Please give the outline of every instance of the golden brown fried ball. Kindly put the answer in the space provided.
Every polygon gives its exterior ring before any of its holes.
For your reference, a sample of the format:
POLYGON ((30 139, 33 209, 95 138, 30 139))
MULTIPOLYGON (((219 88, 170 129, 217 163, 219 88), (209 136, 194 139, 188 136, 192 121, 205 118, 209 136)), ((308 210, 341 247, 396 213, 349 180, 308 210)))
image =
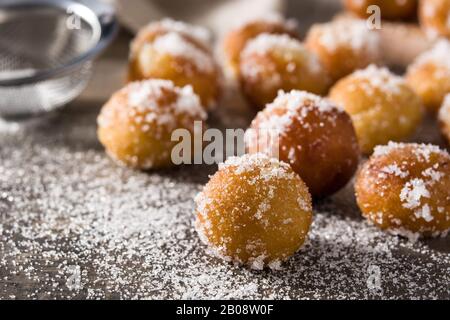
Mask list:
POLYGON ((318 56, 326 71, 331 77, 334 82, 358 69, 364 68, 371 64, 377 63, 381 61, 381 45, 379 31, 372 31, 368 29, 364 20, 354 19, 344 19, 322 24, 315 24, 309 31, 305 42, 307 47, 318 56))
POLYGON ((407 19, 414 18, 417 13, 417 0, 344 0, 344 4, 346 9, 363 18, 369 17, 373 12, 367 12, 368 7, 372 5, 376 5, 380 8, 381 18, 391 20, 403 19, 407 19))
POLYGON ((422 236, 436 236, 444 234, 450 229, 450 155, 436 146, 428 145, 389 143, 389 145, 376 148, 374 154, 362 168, 359 173, 356 180, 356 195, 358 204, 364 216, 370 221, 382 229, 410 237, 415 238, 422 236))
POLYGON ((419 19, 421 27, 425 30, 430 37, 435 38, 441 36, 445 37, 450 38, 450 0, 421 0, 419 10, 419 19))
POLYGON ((449 144, 450 144, 450 94, 449 92, 444 100, 444 102, 440 110, 439 115, 439 120, 441 127, 442 132, 444 137, 445 137, 449 144))
POLYGON ((136 38, 132 43, 129 64, 129 81, 135 81, 147 79, 164 79, 173 81, 178 86, 191 85, 200 98, 205 108, 210 108, 215 106, 220 95, 222 74, 214 59, 210 50, 207 46, 206 34, 202 37, 202 29, 177 22, 163 20, 165 21, 153 23, 140 31, 136 38))
POLYGON ((206 121, 206 113, 203 109, 198 97, 189 86, 181 88, 175 86, 172 82, 165 80, 147 80, 140 82, 133 82, 114 94, 102 109, 98 119, 98 137, 109 155, 120 163, 136 169, 154 169, 173 165, 171 158, 172 149, 177 142, 171 141, 171 136, 173 131, 181 128, 186 129, 193 134, 194 126, 194 121, 206 121))
POLYGON ((397 141, 406 138, 412 134, 420 123, 423 116, 423 108, 420 99, 409 87, 402 78, 394 75, 385 68, 378 68, 372 65, 365 69, 357 71, 339 81, 331 90, 329 96, 331 100, 340 105, 349 113, 353 121, 360 146, 364 154, 371 154, 375 146, 385 144, 391 140, 397 141))
POLYGON ((331 194, 342 188, 349 181, 356 171, 359 160, 360 152, 352 122, 348 114, 330 101, 309 93, 300 91, 293 91, 288 94, 280 93, 276 100, 257 115, 253 121, 250 130, 245 134, 250 153, 261 152, 274 156, 278 155, 280 160, 290 164, 293 169, 303 179, 314 197, 323 197, 331 194), (273 146, 273 141, 265 137, 268 131, 273 132, 278 138, 277 145, 273 146))
POLYGON ((289 91, 294 89, 303 90, 322 95, 326 93, 330 83, 328 78, 316 56, 310 52, 297 40, 285 35, 262 34, 250 41, 249 41, 241 55, 240 68, 240 81, 244 93, 253 107, 260 110, 268 103, 273 101, 279 90, 289 91))
POLYGON ((263 33, 276 34, 285 34, 294 37, 298 37, 297 30, 297 24, 292 20, 286 20, 277 15, 269 15, 244 22, 226 35, 223 42, 223 47, 225 55, 227 69, 232 75, 237 76, 239 72, 240 56, 248 41, 263 33))
POLYGON ((196 199, 197 207, 196 229, 202 240, 212 249, 213 253, 228 261, 241 264, 245 264, 255 269, 262 269, 266 266, 273 268, 278 268, 281 262, 293 255, 303 244, 307 236, 312 220, 312 204, 311 197, 306 186, 287 164, 260 154, 231 158, 219 167, 219 171, 213 176, 196 199))
POLYGON ((411 88, 418 94, 429 111, 433 113, 437 112, 442 104, 445 95, 450 92, 450 41, 446 40, 439 40, 432 49, 419 56, 409 67, 407 72, 406 79, 411 88))

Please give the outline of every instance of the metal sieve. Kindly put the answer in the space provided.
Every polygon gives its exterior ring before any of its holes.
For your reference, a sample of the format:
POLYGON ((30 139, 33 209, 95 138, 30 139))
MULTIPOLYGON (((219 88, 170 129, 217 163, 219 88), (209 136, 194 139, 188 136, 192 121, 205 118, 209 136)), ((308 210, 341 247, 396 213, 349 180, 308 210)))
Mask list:
POLYGON ((78 96, 86 86, 91 76, 92 61, 112 41, 117 29, 117 25, 113 7, 97 0, 0 0, 0 117, 7 118, 20 118, 53 110, 66 104, 78 96))

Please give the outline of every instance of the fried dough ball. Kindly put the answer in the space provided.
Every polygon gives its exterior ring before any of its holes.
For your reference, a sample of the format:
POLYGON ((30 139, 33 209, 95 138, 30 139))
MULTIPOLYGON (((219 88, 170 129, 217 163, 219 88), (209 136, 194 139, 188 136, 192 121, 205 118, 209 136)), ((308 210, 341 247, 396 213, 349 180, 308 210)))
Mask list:
POLYGON ((307 236, 312 220, 312 202, 311 197, 305 184, 292 170, 287 164, 260 154, 231 158, 219 166, 218 172, 213 176, 196 199, 197 207, 196 229, 202 241, 208 245, 214 254, 228 261, 238 264, 245 264, 254 269, 262 269, 266 266, 275 269, 279 268, 281 262, 293 255, 303 244, 307 236))
POLYGON ((240 81, 244 93, 253 107, 260 110, 268 103, 274 100, 279 90, 291 91, 292 89, 303 90, 318 94, 325 94, 330 84, 329 80, 316 56, 310 52, 297 40, 285 35, 262 34, 250 41, 249 41, 241 55, 240 68, 240 81))
POLYGON ((445 37, 450 38, 450 0, 421 0, 419 10, 419 20, 421 26, 431 38, 435 38, 441 36, 445 37))
POLYGON ((227 70, 234 76, 238 76, 239 72, 240 56, 248 41, 263 33, 276 34, 285 34, 296 38, 298 37, 297 28, 297 23, 293 20, 286 20, 282 17, 274 14, 247 21, 238 26, 227 34, 224 39, 223 44, 224 54, 225 52, 226 66, 227 70))
POLYGON ((190 86, 180 88, 175 86, 171 81, 163 80, 147 80, 140 82, 133 82, 114 94, 102 109, 98 118, 98 137, 109 155, 123 165, 138 169, 154 169, 173 165, 171 158, 171 150, 177 142, 171 141, 171 136, 173 131, 181 128, 186 129, 193 133, 194 127, 194 121, 206 121, 206 113, 202 107, 199 99, 190 86))
POLYGON ((439 40, 432 49, 424 53, 417 58, 413 64, 409 66, 406 77, 407 81, 410 86, 421 98, 424 104, 430 112, 436 113, 442 104, 445 95, 450 92, 450 41, 446 40, 439 40))
POLYGON ((439 115, 439 120, 441 127, 442 132, 444 137, 447 139, 448 143, 450 143, 450 94, 449 92, 444 100, 444 102, 440 110, 439 115))
POLYGON ((358 69, 364 68, 371 64, 381 62, 381 45, 379 32, 368 29, 364 20, 354 19, 344 19, 326 23, 313 25, 308 34, 305 42, 307 47, 318 56, 325 69, 334 82, 358 69))
POLYGON ((359 160, 360 152, 356 136, 351 119, 347 113, 329 101, 318 96, 302 91, 292 91, 288 94, 281 93, 272 104, 268 105, 264 110, 258 113, 246 135, 246 140, 250 153, 260 152, 274 156, 278 155, 280 160, 290 164, 293 169, 303 179, 314 197, 323 197, 331 194, 342 188, 349 181, 356 171, 359 160), (274 141, 266 137, 268 131, 273 132, 278 138, 277 145, 273 145, 274 141))
POLYGON ((187 25, 177 22, 165 22, 164 21, 151 24, 139 32, 136 38, 132 43, 129 65, 129 81, 137 81, 147 79, 164 79, 173 81, 175 85, 180 86, 191 85, 200 98, 203 105, 208 109, 215 106, 219 97, 221 89, 221 72, 213 57, 211 52, 207 45, 207 31, 200 28, 187 25))
POLYGON ((450 155, 436 146, 428 145, 390 143, 386 146, 378 146, 373 155, 358 173, 355 186, 358 205, 366 218, 377 226, 384 230, 414 238, 422 236, 435 236, 446 234, 450 228, 450 155))
POLYGON ((380 8, 380 12, 383 19, 392 20, 414 18, 417 12, 417 0, 344 0, 344 4, 346 9, 363 18, 369 17, 374 12, 367 12, 367 8, 372 5, 376 5, 380 8))
POLYGON ((361 150, 365 154, 371 154, 375 146, 385 144, 391 140, 397 141, 406 138, 412 134, 420 123, 423 116, 423 109, 420 99, 408 86, 403 79, 391 73, 385 68, 378 68, 372 65, 363 70, 359 70, 339 81, 330 91, 330 99, 343 107, 352 117, 361 150))

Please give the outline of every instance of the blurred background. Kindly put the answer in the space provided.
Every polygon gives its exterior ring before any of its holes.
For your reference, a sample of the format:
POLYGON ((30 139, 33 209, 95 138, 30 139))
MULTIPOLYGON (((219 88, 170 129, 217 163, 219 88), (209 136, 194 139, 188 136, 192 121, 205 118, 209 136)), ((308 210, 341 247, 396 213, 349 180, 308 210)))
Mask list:
POLYGON ((125 58, 128 54, 128 46, 133 36, 139 29, 150 21, 170 17, 174 19, 205 26, 212 30, 216 39, 220 39, 222 35, 235 25, 252 17, 273 12, 281 13, 289 17, 297 18, 301 34, 305 35, 312 23, 328 21, 341 10, 341 0, 213 0, 191 0, 187 1, 171 0, 104 0, 114 4, 117 9, 117 15, 122 28, 118 37, 97 67, 98 72, 94 72, 94 79, 91 83, 98 83, 102 85, 88 87, 82 97, 87 100, 97 100, 108 95, 123 84, 127 62, 125 58), (107 72, 108 76, 105 80, 103 76, 107 72))
POLYGON ((150 20, 159 19, 169 16, 175 19, 206 26, 213 30, 217 36, 228 30, 234 24, 240 20, 245 20, 252 17, 274 11, 282 13, 289 17, 297 18, 301 18, 299 22, 301 32, 305 33, 312 23, 330 20, 341 7, 339 0, 226 0, 216 0, 212 1, 204 0, 192 0, 188 1, 170 0, 106 0, 115 3, 118 7, 118 15, 122 24, 131 30, 136 31, 150 20))

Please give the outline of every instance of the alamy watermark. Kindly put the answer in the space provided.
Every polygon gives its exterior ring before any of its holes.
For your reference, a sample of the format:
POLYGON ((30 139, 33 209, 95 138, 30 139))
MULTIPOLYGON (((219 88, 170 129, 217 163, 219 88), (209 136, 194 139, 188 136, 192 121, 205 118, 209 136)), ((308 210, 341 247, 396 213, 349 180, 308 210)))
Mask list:
POLYGON ((381 269, 379 266, 375 265, 370 265, 367 270, 368 276, 366 284, 367 284, 367 287, 372 294, 377 295, 382 295, 383 293, 382 283, 381 278, 381 269))
POLYGON ((76 5, 71 5, 67 8, 66 12, 68 16, 66 20, 66 27, 70 30, 80 30, 82 26, 81 25, 81 18, 77 13, 77 9, 76 5))
POLYGON ((367 28, 370 30, 378 30, 382 28, 381 17, 381 9, 379 6, 375 5, 371 5, 367 7, 367 13, 370 14, 366 21, 367 28))
POLYGON ((80 266, 76 265, 69 265, 68 268, 69 275, 67 279, 66 284, 67 288, 72 291, 77 291, 82 289, 81 276, 81 270, 80 266))

